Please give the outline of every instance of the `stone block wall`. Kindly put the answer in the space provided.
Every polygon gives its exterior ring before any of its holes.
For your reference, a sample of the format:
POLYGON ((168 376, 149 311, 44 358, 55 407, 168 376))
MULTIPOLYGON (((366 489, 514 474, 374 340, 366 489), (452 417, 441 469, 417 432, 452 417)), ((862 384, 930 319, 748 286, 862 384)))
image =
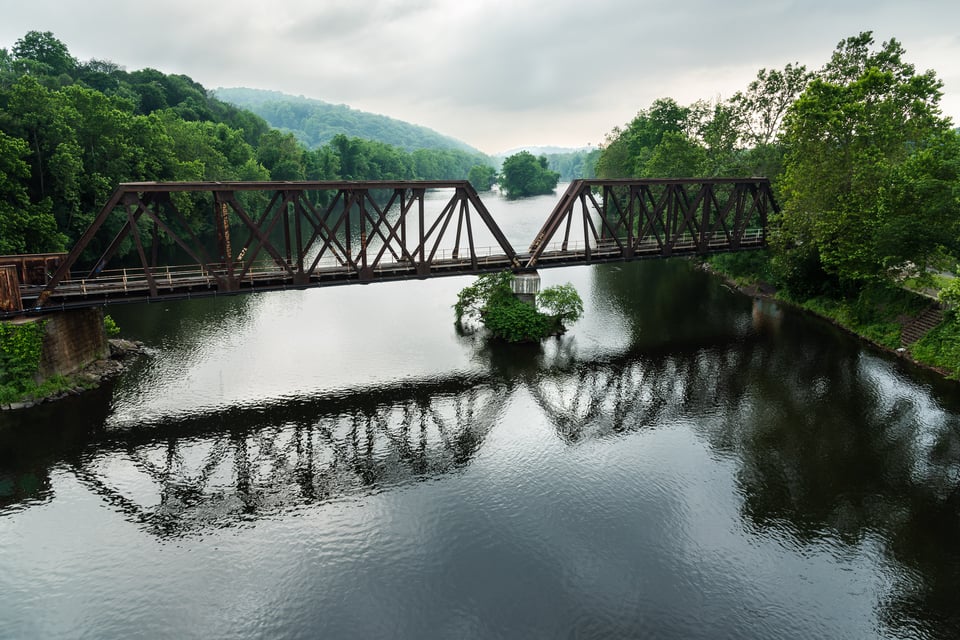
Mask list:
POLYGON ((42 380, 55 375, 68 375, 99 359, 109 357, 109 347, 103 323, 103 311, 98 308, 62 312, 45 317, 45 333, 42 354, 38 374, 42 380))

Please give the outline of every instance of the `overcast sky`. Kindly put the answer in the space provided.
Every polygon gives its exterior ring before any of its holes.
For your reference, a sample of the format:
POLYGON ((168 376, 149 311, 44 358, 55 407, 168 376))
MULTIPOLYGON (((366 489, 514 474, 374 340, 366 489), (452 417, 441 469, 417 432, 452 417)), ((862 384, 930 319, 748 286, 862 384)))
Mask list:
POLYGON ((960 0, 553 0, 165 0, 157 3, 134 0, 0 0, 0 47, 9 48, 29 30, 52 31, 79 60, 108 59, 132 71, 146 67, 188 75, 208 88, 245 86, 307 96, 424 125, 491 153, 526 145, 580 146, 601 143, 612 127, 624 124, 658 97, 671 97, 685 105, 699 99, 725 99, 752 81, 760 68, 778 68, 795 61, 819 69, 841 39, 872 29, 878 42, 894 37, 901 42, 918 70, 934 69, 944 84, 943 112, 960 124, 960 0))

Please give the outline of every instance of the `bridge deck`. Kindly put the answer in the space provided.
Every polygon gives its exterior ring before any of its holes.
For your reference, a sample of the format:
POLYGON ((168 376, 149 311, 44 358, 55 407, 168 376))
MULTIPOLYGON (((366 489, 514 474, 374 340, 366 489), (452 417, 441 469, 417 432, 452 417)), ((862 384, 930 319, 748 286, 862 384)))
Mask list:
MULTIPOLYGON (((513 261, 506 255, 492 253, 492 248, 478 249, 475 267, 471 257, 453 257, 443 252, 432 261, 429 275, 424 275, 409 261, 389 261, 378 264, 371 279, 361 279, 356 266, 340 265, 331 260, 322 263, 304 280, 297 280, 287 269, 263 260, 251 267, 235 291, 226 292, 219 288, 219 279, 227 275, 223 265, 210 265, 218 268, 207 270, 201 265, 166 266, 151 272, 158 295, 151 295, 150 283, 141 268, 118 269, 105 271, 92 278, 80 277, 63 281, 44 307, 49 310, 77 308, 124 302, 142 302, 207 297, 236 293, 262 292, 362 283, 387 282, 448 276, 473 275, 513 269, 513 261)), ((611 239, 591 249, 588 257, 586 247, 578 242, 570 242, 567 249, 554 248, 543 251, 537 260, 536 269, 552 268, 658 258, 664 257, 661 245, 653 240, 643 242, 635 248, 633 258, 625 258, 622 249, 611 239)), ((686 237, 675 242, 672 247, 672 256, 703 255, 693 237, 686 237)), ((741 251, 763 247, 762 230, 751 230, 740 242, 741 251)), ((45 287, 37 285, 23 285, 20 294, 28 311, 45 287)), ((719 237, 710 241, 711 253, 730 252, 729 242, 719 237)), ((531 256, 527 253, 515 256, 523 264, 527 264, 531 256)))
POLYGON ((777 207, 765 178, 736 179, 614 180, 574 181, 563 194, 525 254, 514 250, 468 181, 398 182, 134 183, 120 185, 75 246, 53 271, 40 267, 38 279, 21 277, 14 305, 0 299, 0 318, 116 303, 213 296, 245 292, 355 284, 545 268, 756 249, 765 246, 767 213, 777 207), (495 247, 476 247, 473 228, 485 228, 495 247), (139 258, 139 265, 111 269, 122 247, 127 254, 124 264, 139 258), (182 256, 177 264, 161 264, 159 255, 170 255, 172 247, 182 256), (92 246, 105 248, 99 258, 88 255, 92 246), (80 256, 85 255, 89 268, 79 272, 80 256), (212 203, 212 217, 206 219, 202 208, 212 203))

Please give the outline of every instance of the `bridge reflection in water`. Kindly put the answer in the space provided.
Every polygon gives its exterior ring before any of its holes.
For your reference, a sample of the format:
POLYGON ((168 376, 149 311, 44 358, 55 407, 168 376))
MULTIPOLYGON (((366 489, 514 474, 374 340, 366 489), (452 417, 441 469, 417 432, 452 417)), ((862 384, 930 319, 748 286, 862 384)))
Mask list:
MULTIPOLYGON (((956 593, 958 575, 929 548, 948 549, 960 535, 960 492, 956 460, 960 445, 960 412, 925 405, 921 395, 845 340, 832 339, 829 329, 810 324, 808 342, 776 345, 766 331, 780 332, 781 316, 758 308, 755 326, 720 340, 644 347, 582 361, 558 350, 527 370, 410 381, 361 390, 215 410, 192 416, 113 424, 106 417, 66 453, 50 453, 50 443, 36 456, 44 472, 70 475, 147 534, 167 541, 366 496, 466 470, 510 414, 511 404, 537 408, 543 422, 522 428, 546 428, 573 454, 604 439, 615 446, 603 450, 647 446, 633 437, 651 431, 691 433, 725 466, 733 464, 740 520, 751 536, 769 537, 790 548, 822 550, 825 540, 838 555, 865 545, 882 544, 884 561, 899 567, 879 606, 896 621, 956 621, 955 608, 938 594, 956 593), (829 388, 808 381, 831 380, 829 388), (838 414, 835 398, 844 398, 838 414)), ((638 468, 637 483, 648 479, 638 468)), ((603 456, 587 458, 602 465, 603 456)))
POLYGON ((499 422, 505 409, 517 393, 529 393, 559 438, 569 444, 659 427, 716 403, 729 390, 715 382, 741 366, 741 358, 749 357, 751 338, 741 338, 705 351, 693 345, 688 353, 642 355, 627 353, 591 362, 568 363, 562 354, 554 365, 519 376, 455 376, 442 380, 411 381, 372 389, 212 411, 186 417, 162 418, 153 422, 104 428, 70 467, 79 480, 124 515, 158 537, 175 537, 208 528, 225 526, 311 504, 341 499, 450 473, 467 465, 499 422))

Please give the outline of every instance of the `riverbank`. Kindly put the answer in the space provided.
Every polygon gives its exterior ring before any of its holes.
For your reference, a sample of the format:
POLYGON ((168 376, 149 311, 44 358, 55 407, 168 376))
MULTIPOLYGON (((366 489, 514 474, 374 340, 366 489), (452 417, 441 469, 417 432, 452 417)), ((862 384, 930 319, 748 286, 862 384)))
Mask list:
POLYGON ((823 297, 800 300, 786 295, 775 286, 759 278, 726 270, 720 261, 705 261, 700 265, 704 270, 722 279, 729 285, 750 296, 775 300, 815 315, 878 349, 917 366, 937 373, 950 380, 960 381, 960 325, 948 315, 944 314, 941 321, 914 341, 906 343, 902 337, 904 329, 928 310, 939 305, 936 301, 915 292, 904 289, 882 299, 872 299, 869 295, 853 302, 823 297))
POLYGON ((96 388, 123 372, 135 358, 145 353, 145 345, 141 342, 115 338, 108 340, 109 348, 109 357, 96 360, 79 371, 68 376, 58 376, 39 385, 15 401, 0 403, 0 411, 26 409, 42 403, 54 401, 79 394, 96 388))

